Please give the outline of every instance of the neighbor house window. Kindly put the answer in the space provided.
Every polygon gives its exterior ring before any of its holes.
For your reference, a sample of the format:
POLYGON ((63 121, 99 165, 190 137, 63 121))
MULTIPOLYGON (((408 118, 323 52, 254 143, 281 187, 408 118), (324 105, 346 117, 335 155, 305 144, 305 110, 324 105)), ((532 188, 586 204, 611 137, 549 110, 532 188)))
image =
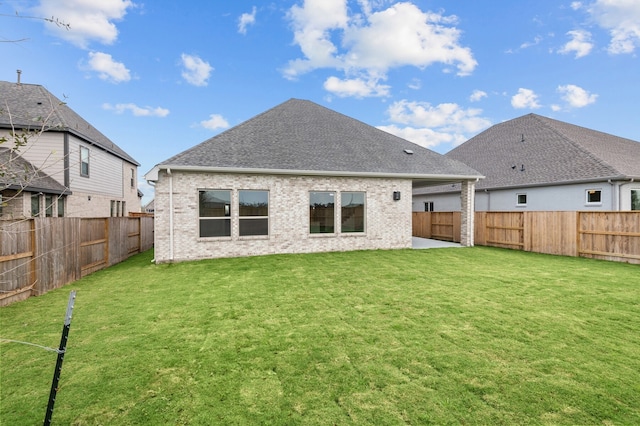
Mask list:
POLYGON ((51 195, 46 195, 45 198, 45 216, 48 217, 52 217, 53 215, 53 196, 51 195))
POLYGON ((426 201, 428 202, 424 202, 424 211, 427 212, 433 212, 434 210, 434 202, 432 201, 426 201))
POLYGON ((126 212, 126 201, 122 201, 122 205, 121 203, 122 209, 121 216, 125 217, 127 215, 126 212))
POLYGON ((200 237, 227 237, 231 236, 231 224, 230 220, 231 214, 231 190, 204 190, 199 192, 199 233, 200 237))
POLYGON ((335 192, 310 192, 309 204, 310 214, 310 233, 335 233, 335 207, 335 192))
POLYGON ((631 210, 640 210, 640 189, 634 189, 632 190, 631 191, 631 210))
POLYGON ((600 204, 602 203, 601 190, 597 189, 591 189, 586 191, 586 203, 589 204, 600 204))
POLYGON ((357 233, 365 231, 365 192, 341 192, 341 232, 346 233, 357 233))
POLYGON ((520 193, 516 195, 517 197, 517 206, 526 206, 527 204, 527 194, 525 193, 520 193))
POLYGON ((65 209, 65 197, 61 196, 59 196, 57 200, 57 216, 60 217, 64 217, 65 209))
POLYGON ((89 175, 89 149, 85 147, 81 146, 80 149, 80 175, 83 176, 88 177, 89 175))
POLYGON ((116 202, 115 200, 111 200, 110 203, 110 215, 111 217, 115 217, 116 215, 116 202))
POLYGON ((135 188, 135 171, 136 170, 132 169, 131 170, 130 184, 131 188, 135 188))
POLYGON ((32 217, 36 217, 40 215, 40 195, 38 194, 32 194, 31 197, 31 215, 32 217))
POLYGON ((268 191, 250 190, 241 190, 238 192, 239 200, 239 236, 261 236, 269 234, 269 195, 268 191))

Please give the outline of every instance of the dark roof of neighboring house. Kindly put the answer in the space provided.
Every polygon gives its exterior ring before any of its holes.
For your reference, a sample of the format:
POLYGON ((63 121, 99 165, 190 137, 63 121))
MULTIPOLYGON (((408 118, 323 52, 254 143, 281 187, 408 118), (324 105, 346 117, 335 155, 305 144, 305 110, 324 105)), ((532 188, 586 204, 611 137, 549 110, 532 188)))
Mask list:
POLYGON ((6 148, 0 148, 0 190, 8 189, 17 190, 23 190, 31 192, 39 192, 55 194, 71 194, 69 190, 47 174, 37 168, 13 151, 6 148))
POLYGON ((159 169, 170 169, 213 171, 224 171, 265 173, 306 174, 356 176, 399 176, 415 178, 451 179, 456 177, 471 179, 482 177, 479 173, 466 165, 327 108, 306 100, 291 99, 258 115, 163 162, 148 173, 151 181, 159 169))
MULTIPOLYGON (((461 161, 479 171, 487 177, 476 184, 476 189, 490 189, 531 186, 540 186, 614 179, 640 179, 640 143, 632 140, 593 130, 534 114, 529 114, 493 126, 447 153, 446 157, 461 161)), ((452 191, 453 187, 428 188, 423 192, 452 191)))
POLYGON ((57 98, 41 85, 17 83, 0 81, 0 128, 8 128, 13 127, 22 129, 37 130, 44 128, 49 131, 67 131, 108 152, 135 165, 140 165, 134 159, 64 103, 57 98))

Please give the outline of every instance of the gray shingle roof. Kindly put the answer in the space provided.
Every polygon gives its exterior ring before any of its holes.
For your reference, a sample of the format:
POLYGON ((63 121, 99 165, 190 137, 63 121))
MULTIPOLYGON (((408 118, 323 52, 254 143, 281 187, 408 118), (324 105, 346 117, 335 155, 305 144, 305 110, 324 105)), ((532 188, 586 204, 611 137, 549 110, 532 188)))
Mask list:
POLYGON ((17 154, 9 149, 5 148, 0 148, 0 190, 7 189, 20 190, 24 190, 32 192, 39 192, 57 194, 69 194, 71 193, 67 188, 45 173, 37 168, 17 154))
POLYGON ((0 128, 10 128, 11 126, 33 130, 38 130, 44 125, 47 130, 54 131, 65 131, 76 135, 90 143, 95 145, 135 165, 140 165, 133 158, 85 120, 41 85, 12 83, 0 80, 0 128))
POLYGON ((307 100, 291 99, 256 116, 161 163, 160 167, 226 168, 236 171, 243 169, 272 171, 325 172, 339 174, 339 172, 390 175, 396 174, 425 176, 430 175, 480 177, 479 173, 464 164, 436 153, 427 149, 307 100), (409 155, 406 150, 414 153, 409 155))
MULTIPOLYGON (((446 157, 462 161, 480 172, 487 177, 476 185, 476 189, 491 189, 507 187, 534 186, 612 179, 640 178, 640 143, 632 140, 593 130, 534 114, 529 114, 493 126, 447 153, 446 157)), ((427 192, 432 192, 437 188, 430 188, 427 192)))

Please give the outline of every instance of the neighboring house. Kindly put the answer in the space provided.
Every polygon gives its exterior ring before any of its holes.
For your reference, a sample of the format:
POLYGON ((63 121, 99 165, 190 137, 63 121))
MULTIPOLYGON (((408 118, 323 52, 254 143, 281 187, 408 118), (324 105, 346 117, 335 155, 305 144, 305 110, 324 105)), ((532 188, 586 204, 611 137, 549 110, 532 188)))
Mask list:
POLYGON ((145 177, 155 184, 155 262, 168 262, 192 259, 270 254, 375 249, 410 248, 412 235, 411 192, 413 187, 426 184, 461 182, 469 191, 462 197, 469 208, 463 212, 463 245, 473 245, 473 185, 482 175, 465 165, 309 101, 292 99, 257 116, 155 166, 145 177))
MULTIPOLYGON (((476 211, 511 211, 520 210, 543 211, 575 211, 590 210, 619 211, 640 210, 640 143, 635 141, 592 130, 534 114, 529 114, 493 126, 447 153, 445 157, 461 161, 487 177, 476 185, 476 211)), ((456 211, 460 209, 459 197, 460 185, 449 185, 414 190, 413 211, 456 211)))
POLYGON ((129 211, 140 212, 140 195, 137 186, 137 169, 139 164, 125 152, 42 86, 0 81, 0 138, 7 140, 0 145, 0 219, 7 219, 37 216, 101 217, 110 216, 127 216, 129 211), (14 130, 17 135, 27 135, 25 145, 13 151, 14 139, 11 135, 14 130))

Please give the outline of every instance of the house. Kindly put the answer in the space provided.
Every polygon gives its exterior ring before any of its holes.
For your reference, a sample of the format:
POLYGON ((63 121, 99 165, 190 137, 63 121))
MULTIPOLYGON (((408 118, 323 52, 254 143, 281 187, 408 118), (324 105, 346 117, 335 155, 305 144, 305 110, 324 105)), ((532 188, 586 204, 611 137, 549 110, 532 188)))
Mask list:
POLYGON ((291 99, 157 165, 144 177, 155 186, 155 262, 168 262, 193 259, 287 253, 405 248, 411 247, 411 192, 414 186, 459 182, 466 188, 462 204, 469 207, 463 211, 463 245, 473 245, 473 187, 481 175, 470 167, 309 101, 291 99))
MULTIPOLYGON (((627 139, 534 114, 529 114, 493 126, 447 153, 445 157, 461 161, 487 177, 476 185, 476 211, 511 211, 520 210, 543 211, 619 211, 640 210, 640 143, 627 139)), ((422 188, 414 190, 413 211, 456 211, 460 208, 459 197, 460 185, 447 185, 438 187, 422 188)))
POLYGON ((126 216, 129 211, 140 212, 141 198, 137 185, 137 169, 139 165, 134 159, 41 85, 15 83, 0 81, 0 141, 4 141, 0 146, 0 219, 10 219, 39 216, 99 217, 112 216, 126 216), (16 141, 23 145, 14 150, 16 141))

